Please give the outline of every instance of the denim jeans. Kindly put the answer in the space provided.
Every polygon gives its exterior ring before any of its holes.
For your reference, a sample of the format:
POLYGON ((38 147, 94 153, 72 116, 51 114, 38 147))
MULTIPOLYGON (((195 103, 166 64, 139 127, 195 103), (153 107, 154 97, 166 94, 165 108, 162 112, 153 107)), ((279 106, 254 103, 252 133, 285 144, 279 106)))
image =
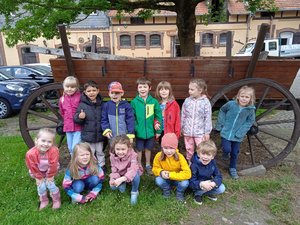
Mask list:
POLYGON ((223 151, 225 154, 229 154, 230 152, 230 168, 236 168, 236 167, 238 156, 240 150, 240 146, 241 142, 231 141, 228 140, 224 138, 221 138, 221 142, 223 151))
POLYGON ((184 192, 188 186, 189 185, 189 181, 187 180, 180 181, 165 179, 159 176, 155 178, 155 180, 156 184, 163 190, 170 190, 171 186, 175 186, 176 187, 178 192, 184 192))
MULTIPOLYGON (((134 178, 131 183, 132 183, 132 187, 131 192, 137 192, 139 187, 140 182, 140 178, 139 171, 134 178)), ((113 186, 111 186, 112 191, 113 190, 117 190, 117 189, 122 193, 124 193, 126 190, 126 182, 123 182, 123 183, 118 186, 119 187, 113 186)))
POLYGON ((201 189, 194 192, 195 196, 202 196, 203 194, 208 195, 214 195, 221 194, 225 191, 225 187, 222 183, 218 188, 215 188, 209 191, 206 191, 201 189))
POLYGON ((72 155, 75 145, 81 142, 81 131, 76 131, 74 132, 66 132, 67 142, 68 147, 70 155, 72 155))
POLYGON ((38 195, 40 196, 45 194, 47 190, 48 189, 50 193, 56 193, 58 191, 58 187, 55 184, 53 180, 53 182, 49 182, 44 180, 41 184, 37 186, 38 195))
POLYGON ((86 179, 76 180, 73 181, 72 186, 73 191, 77 193, 81 193, 82 191, 86 189, 91 190, 96 186, 99 184, 100 180, 98 176, 91 176, 86 179))

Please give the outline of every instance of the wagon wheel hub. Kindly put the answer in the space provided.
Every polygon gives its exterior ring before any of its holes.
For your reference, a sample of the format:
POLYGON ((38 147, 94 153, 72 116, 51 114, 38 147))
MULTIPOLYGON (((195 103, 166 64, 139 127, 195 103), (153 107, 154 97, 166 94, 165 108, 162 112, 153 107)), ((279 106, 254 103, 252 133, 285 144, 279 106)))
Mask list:
POLYGON ((250 135, 254 135, 258 134, 259 130, 258 126, 256 125, 252 125, 250 129, 247 134, 250 135))

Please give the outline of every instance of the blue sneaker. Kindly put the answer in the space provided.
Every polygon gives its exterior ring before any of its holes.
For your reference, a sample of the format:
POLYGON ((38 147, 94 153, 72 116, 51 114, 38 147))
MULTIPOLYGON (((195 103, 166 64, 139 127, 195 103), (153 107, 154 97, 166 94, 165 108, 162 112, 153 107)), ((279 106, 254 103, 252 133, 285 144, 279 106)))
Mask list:
POLYGON ((136 192, 131 192, 131 205, 136 205, 137 203, 137 201, 139 193, 138 191, 136 192))
POLYGON ((150 165, 146 165, 145 170, 146 168, 146 173, 149 175, 153 175, 152 168, 150 165))
POLYGON ((229 175, 230 175, 232 179, 238 179, 239 178, 236 168, 229 168, 229 175))

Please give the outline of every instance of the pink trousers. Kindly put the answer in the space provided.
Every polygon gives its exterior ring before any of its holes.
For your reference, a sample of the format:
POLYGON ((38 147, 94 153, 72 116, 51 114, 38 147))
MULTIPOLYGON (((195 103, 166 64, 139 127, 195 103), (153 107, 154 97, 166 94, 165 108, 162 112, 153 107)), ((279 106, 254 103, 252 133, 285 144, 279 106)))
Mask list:
POLYGON ((195 143, 197 147, 201 142, 205 141, 204 140, 204 136, 202 137, 195 137, 185 136, 184 139, 186 151, 186 158, 189 162, 191 160, 193 153, 194 155, 195 149, 195 143))

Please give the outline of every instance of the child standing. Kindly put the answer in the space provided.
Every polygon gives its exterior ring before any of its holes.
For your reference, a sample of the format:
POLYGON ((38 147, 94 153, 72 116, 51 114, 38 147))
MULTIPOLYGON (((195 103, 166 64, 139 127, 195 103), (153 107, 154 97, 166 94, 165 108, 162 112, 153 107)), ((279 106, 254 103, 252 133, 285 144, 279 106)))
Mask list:
POLYGON ((180 108, 174 97, 171 85, 169 82, 165 81, 161 81, 157 86, 156 91, 156 96, 159 101, 161 110, 162 110, 162 122, 161 126, 163 131, 162 130, 162 135, 168 133, 175 133, 178 139, 180 136, 180 130, 181 126, 180 121, 180 108))
POLYGON ((126 189, 126 183, 132 183, 131 196, 131 204, 134 205, 137 203, 137 199, 139 194, 138 190, 140 181, 140 176, 142 173, 142 169, 138 163, 137 155, 133 149, 132 150, 130 139, 125 135, 121 135, 114 138, 111 148, 110 155, 111 168, 110 181, 109 183, 112 190, 118 189, 121 193, 124 193, 126 189))
POLYGON ((189 180, 191 177, 191 171, 184 156, 177 150, 178 144, 178 140, 176 134, 172 133, 168 133, 163 136, 161 144, 162 150, 161 152, 157 153, 154 159, 153 164, 153 172, 156 177, 155 180, 156 184, 163 190, 163 195, 166 199, 170 196, 171 186, 175 186, 177 188, 176 195, 177 200, 184 201, 184 193, 189 184, 189 180))
POLYGON ((186 157, 189 163, 193 154, 194 154, 195 144, 198 145, 202 142, 210 138, 210 133, 212 129, 211 106, 209 99, 207 97, 207 86, 204 80, 200 79, 191 79, 189 85, 189 93, 190 97, 186 98, 182 106, 182 113, 181 117, 182 129, 182 133, 184 137, 186 152, 186 157))
POLYGON ((244 137, 251 127, 255 121, 255 92, 253 88, 248 86, 242 86, 239 90, 235 100, 231 100, 221 107, 216 125, 216 130, 220 131, 222 148, 223 150, 223 159, 228 161, 230 157, 229 173, 234 180, 239 178, 236 167, 238 156, 240 149, 240 145, 244 137))
POLYGON ((40 204, 39 208, 40 210, 46 207, 49 202, 47 190, 48 189, 52 198, 53 202, 52 208, 55 209, 60 208, 61 203, 60 198, 60 193, 59 189, 55 184, 54 180, 54 176, 58 173, 59 163, 59 152, 58 148, 54 146, 55 132, 48 128, 43 128, 38 131, 35 141, 35 146, 29 150, 26 154, 26 164, 29 170, 30 175, 36 180, 37 189, 40 200, 40 204))
POLYGON ((138 153, 138 161, 141 165, 142 157, 142 151, 146 150, 145 151, 146 165, 146 171, 150 176, 152 173, 152 168, 150 163, 151 155, 151 150, 153 149, 155 142, 154 137, 158 139, 161 133, 160 125, 162 121, 162 116, 160 107, 158 101, 149 94, 149 92, 151 89, 151 81, 144 77, 137 79, 137 88, 138 94, 131 102, 132 107, 134 111, 135 119, 136 146, 138 153), (158 121, 154 128, 154 120, 158 121))
POLYGON ((119 135, 126 134, 132 141, 135 137, 134 130, 134 115, 133 110, 130 104, 126 100, 122 100, 122 96, 124 95, 124 90, 122 89, 122 85, 118 82, 111 82, 108 87, 111 100, 105 103, 102 112, 102 118, 101 123, 103 134, 109 139, 110 139, 119 135))
POLYGON ((211 139, 206 141, 202 142, 197 146, 196 151, 193 156, 191 160, 191 165, 192 177, 190 180, 190 186, 193 191, 195 195, 194 200, 196 204, 201 205, 202 203, 202 196, 205 195, 211 200, 215 201, 218 199, 215 195, 223 193, 225 191, 225 187, 222 183, 222 176, 218 168, 214 158, 217 152, 217 148, 215 144, 211 139))
POLYGON ((85 142, 81 142, 74 147, 74 150, 69 167, 66 171, 63 182, 63 186, 65 191, 71 198, 72 202, 79 203, 83 204, 87 202, 92 201, 95 199, 102 188, 102 183, 104 179, 104 173, 100 165, 97 163, 92 154, 92 151, 89 144, 85 142), (86 189, 90 192, 85 196, 81 193, 86 189))
POLYGON ((73 118, 79 104, 80 100, 79 84, 78 79, 72 76, 67 76, 63 82, 63 86, 64 90, 63 96, 59 99, 59 109, 63 119, 64 124, 63 129, 64 132, 66 132, 67 141, 68 149, 71 156, 74 146, 81 141, 81 126, 77 124, 73 121, 73 118))
POLYGON ((98 85, 93 81, 89 81, 84 84, 84 90, 81 96, 81 100, 76 112, 74 116, 74 121, 78 124, 82 125, 81 136, 81 140, 90 144, 92 151, 101 167, 105 167, 105 155, 103 149, 104 138, 102 135, 101 123, 102 103, 102 98, 99 93, 98 85))

